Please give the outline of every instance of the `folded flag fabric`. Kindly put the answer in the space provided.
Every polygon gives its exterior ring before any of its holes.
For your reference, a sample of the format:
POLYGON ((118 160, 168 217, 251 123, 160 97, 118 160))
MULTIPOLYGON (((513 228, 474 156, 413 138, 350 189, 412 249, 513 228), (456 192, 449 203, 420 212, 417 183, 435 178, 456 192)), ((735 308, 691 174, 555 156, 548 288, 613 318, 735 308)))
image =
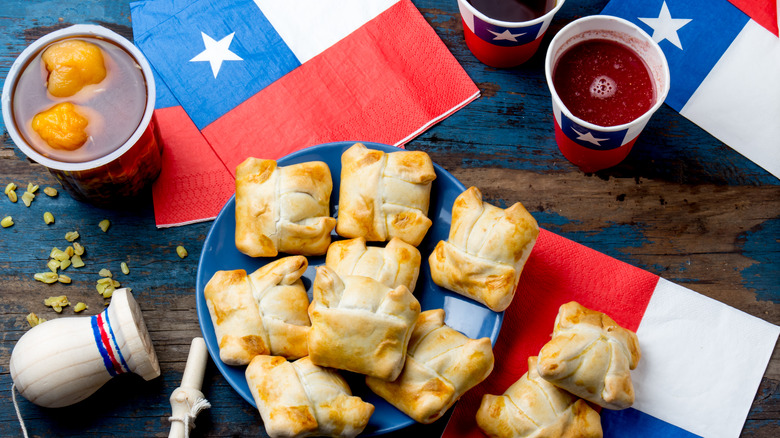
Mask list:
POLYGON ((775 176, 780 178, 780 59, 780 39, 778 35, 778 5, 776 0, 650 0, 638 2, 631 0, 611 0, 601 14, 617 16, 631 21, 650 34, 663 50, 669 63, 671 78, 671 86, 666 101, 672 108, 775 176))
POLYGON ((167 163, 155 187, 155 213, 158 226, 172 225, 213 218, 230 195, 235 167, 248 156, 275 159, 307 146, 334 141, 372 141, 400 146, 479 96, 480 92, 410 0, 298 0, 281 2, 269 0, 148 0, 131 4, 135 42, 150 62, 171 99, 160 99, 159 116, 167 163), (198 194, 210 191, 214 202, 198 203, 198 194))
POLYGON ((501 394, 527 371, 527 357, 536 355, 550 338, 559 306, 573 300, 589 308, 606 313, 622 326, 637 333, 642 357, 632 376, 636 397, 634 405, 630 409, 615 411, 602 409, 600 413, 605 437, 734 437, 739 436, 780 332, 779 327, 661 278, 649 272, 622 262, 543 229, 523 271, 514 301, 505 312, 502 328, 494 349, 496 360, 493 374, 463 397, 456 406, 443 435, 448 438, 483 436, 476 425, 475 416, 483 394, 501 394))

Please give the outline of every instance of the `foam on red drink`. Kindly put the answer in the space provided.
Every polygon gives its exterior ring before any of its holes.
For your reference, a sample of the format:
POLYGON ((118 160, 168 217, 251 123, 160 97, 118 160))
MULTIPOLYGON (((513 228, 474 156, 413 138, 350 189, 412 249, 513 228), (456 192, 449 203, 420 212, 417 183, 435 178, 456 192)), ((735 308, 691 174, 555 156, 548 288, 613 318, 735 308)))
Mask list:
POLYGON ((533 20, 542 16, 551 10, 555 6, 556 0, 466 0, 478 10, 487 16, 494 19, 509 22, 521 22, 533 20))
POLYGON ((563 53, 555 66, 553 74, 553 82, 555 89, 564 105, 576 116, 588 122, 602 126, 614 126, 627 123, 639 117, 650 109, 655 102, 655 95, 653 81, 646 64, 634 51, 622 44, 612 41, 600 39, 593 39, 576 44, 563 53))

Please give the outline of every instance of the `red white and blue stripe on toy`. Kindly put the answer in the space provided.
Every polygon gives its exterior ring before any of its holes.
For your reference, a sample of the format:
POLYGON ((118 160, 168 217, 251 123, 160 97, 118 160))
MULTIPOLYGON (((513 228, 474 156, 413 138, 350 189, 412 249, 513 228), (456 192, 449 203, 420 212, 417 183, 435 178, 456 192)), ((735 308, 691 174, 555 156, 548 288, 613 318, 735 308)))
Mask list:
POLYGON ((106 370, 111 377, 130 371, 128 366, 117 343, 116 337, 107 310, 91 317, 91 325, 96 346, 103 360, 106 370))

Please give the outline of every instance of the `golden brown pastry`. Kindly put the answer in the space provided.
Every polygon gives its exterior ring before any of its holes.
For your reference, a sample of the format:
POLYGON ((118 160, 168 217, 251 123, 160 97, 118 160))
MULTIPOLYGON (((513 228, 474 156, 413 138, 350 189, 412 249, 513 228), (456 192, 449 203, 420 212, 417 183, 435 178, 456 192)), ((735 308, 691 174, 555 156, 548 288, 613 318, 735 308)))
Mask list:
POLYGON ((314 365, 307 356, 290 363, 284 357, 261 355, 254 358, 245 371, 247 382, 264 424, 267 434, 271 437, 305 437, 309 436, 354 437, 364 430, 374 410, 374 406, 351 394, 351 390, 344 379, 336 371, 314 365))
POLYGON ((513 384, 501 395, 484 394, 476 418, 477 424, 486 435, 492 438, 601 438, 603 434, 599 414, 584 401, 542 379, 536 370, 538 357, 533 356, 528 359, 528 372, 513 384))
POLYGON ((324 255, 331 241, 331 232, 336 224, 336 219, 330 216, 329 205, 332 188, 331 173, 326 163, 318 161, 302 163, 281 167, 273 160, 265 160, 250 157, 236 167, 235 217, 236 221, 235 243, 238 250, 252 257, 275 257, 279 252, 304 255, 324 255))
POLYGON ((420 312, 420 303, 404 285, 392 289, 368 277, 348 276, 341 278, 331 269, 326 266, 319 266, 313 285, 313 299, 308 311, 312 324, 308 340, 308 347, 311 360, 317 365, 341 369, 389 380, 395 379, 403 367, 409 340, 415 323, 420 312))
POLYGON ((307 267, 307 259, 302 256, 290 256, 269 263, 247 276, 245 270, 217 271, 206 285, 204 296, 214 327, 220 350, 220 360, 229 365, 247 365, 255 355, 271 354, 288 358, 299 358, 307 355, 307 336, 310 324, 307 311, 309 303, 306 290, 300 278, 307 267))
POLYGON ((389 153, 366 148, 362 143, 356 143, 341 155, 342 164, 339 209, 336 229, 339 235, 349 238, 363 237, 368 241, 386 241, 395 236, 414 246, 418 246, 432 224, 431 220, 427 217, 432 182, 436 177, 432 161, 424 151, 401 151, 389 153))
POLYGON ((519 202, 504 210, 482 201, 482 193, 475 187, 471 187, 456 198, 452 208, 452 223, 447 241, 440 241, 429 257, 432 279, 438 285, 478 301, 495 311, 503 311, 509 306, 513 298, 521 273, 539 234, 537 222, 519 202))
POLYGON ((445 311, 440 308, 421 312, 409 343, 405 367, 399 377, 393 381, 385 381, 371 377, 366 377, 366 383, 372 391, 418 422, 428 424, 438 419, 467 391, 485 379, 493 369, 494 359, 490 338, 471 339, 457 331, 444 324, 445 311))
POLYGON ((404 285, 413 293, 420 270, 421 256, 417 248, 397 238, 392 238, 384 248, 371 246, 367 246, 365 238, 357 238, 333 242, 328 249, 326 260, 326 265, 332 269, 341 277, 352 275, 370 277, 391 288, 404 285))
POLYGON ((555 322, 552 338, 539 352, 537 370, 542 378, 582 398, 608 409, 626 409, 634 403, 634 391, 629 371, 636 368, 641 356, 638 340, 635 333, 620 326, 608 316, 600 312, 589 309, 573 301, 561 306, 555 322))

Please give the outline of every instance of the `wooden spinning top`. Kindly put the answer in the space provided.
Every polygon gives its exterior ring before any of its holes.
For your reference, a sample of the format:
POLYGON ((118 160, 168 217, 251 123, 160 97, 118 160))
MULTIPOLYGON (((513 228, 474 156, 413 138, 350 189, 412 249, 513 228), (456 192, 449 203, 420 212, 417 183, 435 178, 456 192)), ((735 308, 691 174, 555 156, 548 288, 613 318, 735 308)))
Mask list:
POLYGON ((33 403, 45 407, 63 407, 79 402, 92 394, 113 377, 126 372, 133 372, 148 380, 158 377, 160 373, 159 364, 139 307, 131 294, 125 288, 114 291, 109 307, 99 314, 89 317, 70 317, 51 320, 32 328, 19 339, 12 352, 10 362, 11 377, 21 395, 33 403))

